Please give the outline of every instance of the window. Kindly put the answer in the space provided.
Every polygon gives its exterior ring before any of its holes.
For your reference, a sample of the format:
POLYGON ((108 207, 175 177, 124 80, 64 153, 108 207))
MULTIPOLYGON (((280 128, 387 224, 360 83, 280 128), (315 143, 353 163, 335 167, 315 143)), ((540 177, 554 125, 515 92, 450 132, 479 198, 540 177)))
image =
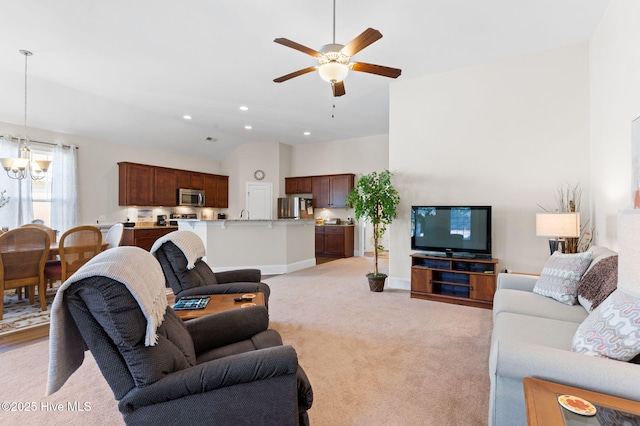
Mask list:
MULTIPOLYGON (((45 225, 51 226, 51 188, 52 170, 54 166, 52 163, 46 177, 41 180, 34 180, 32 183, 32 191, 34 219, 38 219, 43 220, 45 225)), ((53 156, 52 151, 45 148, 39 148, 35 149, 31 149, 32 160, 36 161, 45 160, 51 161, 53 156)))

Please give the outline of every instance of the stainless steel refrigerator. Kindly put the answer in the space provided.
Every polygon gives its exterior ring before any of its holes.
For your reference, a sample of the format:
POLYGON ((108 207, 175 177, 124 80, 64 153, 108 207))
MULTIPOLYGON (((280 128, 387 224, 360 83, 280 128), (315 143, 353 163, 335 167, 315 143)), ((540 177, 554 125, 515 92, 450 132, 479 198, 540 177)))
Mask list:
POLYGON ((278 219, 313 219, 313 207, 312 198, 294 197, 286 197, 282 198, 278 198, 278 219))

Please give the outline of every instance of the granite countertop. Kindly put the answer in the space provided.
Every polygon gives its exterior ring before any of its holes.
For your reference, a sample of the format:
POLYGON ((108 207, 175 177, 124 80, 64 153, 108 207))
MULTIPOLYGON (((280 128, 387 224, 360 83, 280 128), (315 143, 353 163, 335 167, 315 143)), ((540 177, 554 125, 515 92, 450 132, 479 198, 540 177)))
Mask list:
POLYGON ((173 225, 159 226, 154 223, 137 222, 135 226, 136 227, 126 227, 124 228, 125 230, 130 229, 137 229, 135 230, 144 229, 178 229, 178 225, 173 225))
POLYGON ((316 224, 316 226, 323 226, 330 227, 328 226, 338 227, 355 226, 355 224, 349 224, 345 222, 346 223, 334 224, 316 224))

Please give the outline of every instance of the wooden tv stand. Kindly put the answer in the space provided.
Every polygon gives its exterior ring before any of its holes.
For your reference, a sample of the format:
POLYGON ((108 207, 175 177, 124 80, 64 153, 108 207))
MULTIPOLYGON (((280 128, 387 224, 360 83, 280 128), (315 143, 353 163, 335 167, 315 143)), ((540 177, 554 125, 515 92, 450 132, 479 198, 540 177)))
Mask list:
POLYGON ((491 309, 496 286, 498 259, 442 257, 414 253, 411 257, 411 298, 416 298, 491 309))

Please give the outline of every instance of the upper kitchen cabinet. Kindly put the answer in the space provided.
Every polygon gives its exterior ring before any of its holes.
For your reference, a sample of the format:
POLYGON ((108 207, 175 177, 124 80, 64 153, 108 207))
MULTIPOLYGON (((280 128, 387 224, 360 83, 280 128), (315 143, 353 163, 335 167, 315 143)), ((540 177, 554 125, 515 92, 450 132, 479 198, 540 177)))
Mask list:
POLYGON ((154 197, 154 205, 159 206, 172 206, 176 204, 177 194, 176 190, 177 186, 178 171, 174 169, 161 168, 154 168, 154 188, 155 192, 154 197))
POLYGON ((194 172, 183 170, 178 170, 178 188, 187 189, 192 189, 205 190, 205 185, 204 178, 206 174, 198 172, 194 172))
POLYGON ((304 177, 291 177, 285 178, 285 194, 304 194, 312 192, 312 177, 308 176, 304 177))
POLYGON ((123 162, 119 164, 119 205, 126 206, 176 206, 178 188, 205 190, 205 207, 222 208, 228 208, 228 176, 217 175, 134 163, 123 162))
POLYGON ((204 175, 205 207, 228 208, 228 176, 212 175, 204 175))
POLYGON ((312 187, 313 205, 317 208, 343 208, 347 206, 346 198, 354 186, 355 174, 342 174, 338 175, 312 176, 312 187))
POLYGON ((149 206, 154 205, 154 169, 145 165, 130 163, 118 163, 119 167, 119 205, 124 206, 136 205, 145 206, 149 206))

